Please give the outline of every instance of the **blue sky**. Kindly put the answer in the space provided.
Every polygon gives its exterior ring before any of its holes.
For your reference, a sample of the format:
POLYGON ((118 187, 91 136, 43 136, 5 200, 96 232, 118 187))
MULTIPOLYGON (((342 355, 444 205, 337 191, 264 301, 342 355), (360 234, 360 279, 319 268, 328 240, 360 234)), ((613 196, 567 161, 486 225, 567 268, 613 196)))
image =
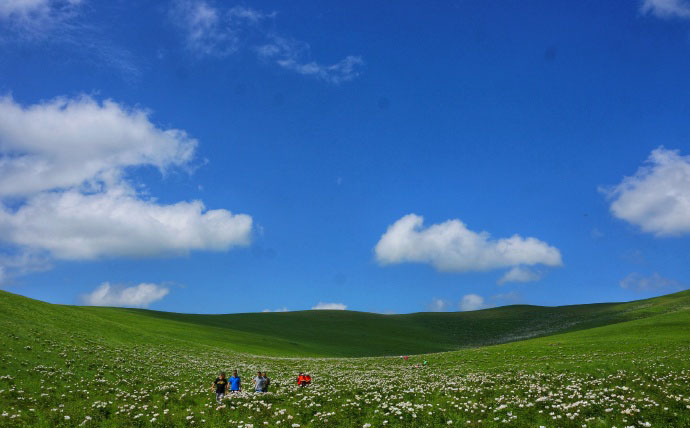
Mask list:
POLYGON ((0 7, 0 286, 9 291, 54 303, 135 306, 177 312, 243 312, 320 307, 396 313, 429 310, 467 310, 513 303, 556 305, 638 299, 688 288, 690 256, 690 3, 684 1, 478 2, 399 3, 396 7, 353 2, 267 2, 255 3, 164 1, 147 3, 50 0, 14 0, 0 7))

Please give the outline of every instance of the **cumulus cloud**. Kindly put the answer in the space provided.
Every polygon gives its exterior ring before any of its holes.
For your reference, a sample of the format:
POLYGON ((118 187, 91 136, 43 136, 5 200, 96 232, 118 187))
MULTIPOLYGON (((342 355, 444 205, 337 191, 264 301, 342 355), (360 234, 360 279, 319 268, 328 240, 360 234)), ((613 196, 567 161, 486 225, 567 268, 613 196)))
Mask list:
POLYGON ((173 20, 184 32, 187 48, 197 56, 226 57, 246 47, 256 54, 258 58, 302 75, 314 77, 327 82, 337 84, 354 79, 359 75, 364 62, 360 56, 350 55, 337 62, 329 64, 320 63, 311 59, 310 44, 278 34, 273 28, 262 24, 275 18, 276 12, 267 13, 256 9, 239 6, 228 8, 218 7, 203 1, 179 0, 172 14, 173 20))
POLYGON ((152 165, 163 171, 168 167, 184 165, 190 161, 198 142, 179 129, 161 129, 151 122, 147 110, 131 109, 110 100, 99 102, 87 96, 70 99, 64 97, 25 107, 21 106, 10 97, 0 98, 0 195, 26 195, 41 191, 76 186, 90 180, 110 181, 118 179, 125 167, 152 165))
POLYGON ((670 18, 674 17, 690 19, 690 3, 686 0, 643 0, 640 10, 644 14, 652 14, 660 18, 670 18))
POLYGON ((413 214, 408 214, 389 226, 375 247, 375 254, 379 263, 384 265, 408 262, 428 263, 441 271, 453 271, 457 272, 480 271, 523 265, 531 265, 562 266, 561 254, 558 249, 532 237, 524 238, 514 234, 511 238, 492 239, 486 231, 478 233, 470 230, 458 219, 448 221, 423 228, 423 217, 413 214))
POLYGON ((462 311, 473 311, 483 309, 487 307, 487 306, 483 297, 476 294, 466 294, 461 300, 459 304, 459 309, 462 311))
POLYGON ((348 307, 344 304, 340 303, 328 303, 320 302, 311 308, 314 310, 346 310, 347 308, 348 307))
POLYGON ((106 306, 129 307, 145 308, 154 302, 160 300, 169 293, 169 289, 160 285, 148 283, 142 283, 136 286, 128 287, 118 286, 114 286, 107 282, 105 282, 92 292, 81 297, 82 301, 85 305, 94 306, 106 306))
POLYGON ((686 288, 685 286, 679 282, 675 280, 663 277, 657 273, 647 276, 642 275, 638 273, 631 273, 620 281, 619 284, 621 288, 628 289, 640 292, 653 291, 678 291, 686 288))
POLYGON ((520 266, 515 266, 506 272, 497 282, 500 285, 510 282, 519 282, 521 283, 539 281, 542 277, 542 273, 520 266))
POLYGON ((668 236, 681 235, 690 233, 690 156, 681 156, 678 150, 669 150, 661 147, 652 151, 645 165, 641 166, 633 176, 625 177, 620 184, 608 189, 601 189, 611 200, 610 211, 616 217, 639 227, 644 231, 659 236, 668 236))
POLYGON ((198 201, 161 205, 152 200, 141 199, 127 188, 117 187, 98 193, 84 194, 76 190, 61 192, 46 192, 33 196, 17 210, 0 209, 0 231, 5 241, 34 250, 47 251, 56 259, 85 260, 106 257, 133 257, 183 254, 192 250, 209 250, 222 251, 237 245, 247 245, 250 241, 252 221, 250 216, 231 213, 224 209, 206 210, 202 202, 198 201))
POLYGON ((189 168, 198 142, 181 130, 161 128, 152 123, 146 110, 128 108, 113 101, 99 102, 90 97, 60 98, 26 107, 20 105, 7 96, 0 100, 0 242, 10 247, 10 257, 0 258, 0 264, 6 271, 20 274, 29 270, 28 266, 46 266, 45 261, 54 259, 83 260, 112 257, 144 257, 182 254, 196 250, 224 251, 235 246, 249 245, 251 238, 252 218, 244 214, 234 214, 224 209, 207 209, 201 201, 160 204, 154 198, 137 193, 126 175, 135 167, 150 166, 165 172, 171 168, 189 168))

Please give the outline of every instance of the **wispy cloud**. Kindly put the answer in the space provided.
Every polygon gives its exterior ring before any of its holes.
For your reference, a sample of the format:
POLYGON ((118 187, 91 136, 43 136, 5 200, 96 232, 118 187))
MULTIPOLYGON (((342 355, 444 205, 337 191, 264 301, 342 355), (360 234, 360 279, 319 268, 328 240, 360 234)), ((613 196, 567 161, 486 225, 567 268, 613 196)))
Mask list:
POLYGON ((256 9, 238 6, 225 8, 202 1, 178 0, 172 12, 173 21, 184 31, 186 45, 189 51, 200 57, 206 56, 225 57, 246 48, 254 52, 260 60, 275 64, 282 68, 302 75, 309 76, 334 84, 338 84, 352 80, 360 75, 364 62, 360 56, 350 55, 334 63, 324 64, 311 59, 311 49, 308 43, 278 34, 271 26, 263 25, 267 22, 275 23, 276 12, 267 13, 256 9))
POLYGON ((448 310, 450 306, 449 302, 443 299, 437 298, 433 298, 431 302, 426 307, 428 311, 433 312, 441 312, 446 311, 448 310))
POLYGON ((631 273, 619 282, 620 288, 628 289, 639 292, 654 291, 679 291, 686 288, 683 284, 673 279, 666 278, 657 273, 647 276, 642 275, 638 273, 631 273))
POLYGON ((108 29, 93 25, 86 11, 92 10, 85 6, 87 0, 0 0, 0 43, 29 44, 40 42, 67 48, 70 52, 70 60, 76 60, 96 66, 117 70, 125 80, 137 82, 142 75, 141 66, 142 61, 135 57, 128 49, 113 43, 112 38, 106 34, 108 29))
POLYGON ((0 23, 4 24, 5 30, 14 32, 14 36, 26 39, 35 39, 44 38, 52 34, 56 31, 62 31, 71 25, 73 20, 79 13, 83 2, 79 0, 2 0, 0 4, 0 23))
POLYGON ((328 65, 308 60, 310 48, 308 44, 273 35, 270 39, 269 43, 259 46, 255 50, 261 58, 272 61, 281 67, 295 72, 299 74, 316 77, 325 81, 337 84, 352 80, 360 74, 364 62, 360 56, 348 56, 336 63, 328 65))
POLYGON ((679 18, 690 19, 690 3, 686 0, 644 0, 640 7, 640 11, 644 14, 651 14, 661 18, 679 18))

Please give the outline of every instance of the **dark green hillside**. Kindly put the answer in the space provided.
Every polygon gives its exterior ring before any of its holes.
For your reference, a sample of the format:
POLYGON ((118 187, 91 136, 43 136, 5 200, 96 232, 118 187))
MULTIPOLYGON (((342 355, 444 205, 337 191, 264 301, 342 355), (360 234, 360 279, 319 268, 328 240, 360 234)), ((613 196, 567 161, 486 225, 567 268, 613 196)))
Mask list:
POLYGON ((265 355, 364 356, 410 354, 437 352, 512 341, 562 332, 581 330, 690 308, 690 290, 675 294, 627 303, 613 303, 548 307, 517 305, 470 312, 440 313, 419 313, 399 315, 385 315, 347 311, 303 311, 280 313, 258 313, 215 315, 193 315, 131 309, 53 305, 0 291, 0 321, 4 327, 39 328, 45 322, 53 328, 87 336, 99 336, 116 343, 151 344, 180 343, 206 345, 232 351, 265 355))

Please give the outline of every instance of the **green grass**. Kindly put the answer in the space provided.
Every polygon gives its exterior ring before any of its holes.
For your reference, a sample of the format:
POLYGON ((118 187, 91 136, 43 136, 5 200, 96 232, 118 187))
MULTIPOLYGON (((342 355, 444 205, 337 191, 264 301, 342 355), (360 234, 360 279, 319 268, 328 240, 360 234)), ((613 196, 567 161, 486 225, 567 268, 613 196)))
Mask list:
POLYGON ((0 296, 0 427, 28 426, 159 427, 229 426, 248 428, 264 426, 362 427, 367 426, 553 427, 690 427, 690 291, 635 302, 557 307, 514 306, 467 313, 383 315, 336 311, 223 315, 187 315, 138 310, 51 305, 4 292, 0 296), (241 393, 217 408, 208 387, 219 370, 238 369, 246 387, 253 371, 266 369, 273 380, 270 394, 241 393), (315 385, 301 390, 293 382, 298 370, 312 373, 315 385), (410 361, 377 355, 434 352, 410 357, 410 361), (430 365, 416 368, 425 358, 430 365))
POLYGON ((567 331, 579 330, 646 317, 690 306, 690 292, 686 292, 633 302, 547 307, 516 305, 471 312, 439 313, 420 313, 400 315, 385 315, 347 311, 302 311, 282 313, 258 313, 215 315, 194 315, 131 309, 52 305, 0 291, 0 318, 29 323, 49 322, 67 331, 96 334, 116 342, 129 343, 163 343, 171 340, 203 344, 251 354, 282 356, 376 356, 440 352, 513 341, 567 331))

